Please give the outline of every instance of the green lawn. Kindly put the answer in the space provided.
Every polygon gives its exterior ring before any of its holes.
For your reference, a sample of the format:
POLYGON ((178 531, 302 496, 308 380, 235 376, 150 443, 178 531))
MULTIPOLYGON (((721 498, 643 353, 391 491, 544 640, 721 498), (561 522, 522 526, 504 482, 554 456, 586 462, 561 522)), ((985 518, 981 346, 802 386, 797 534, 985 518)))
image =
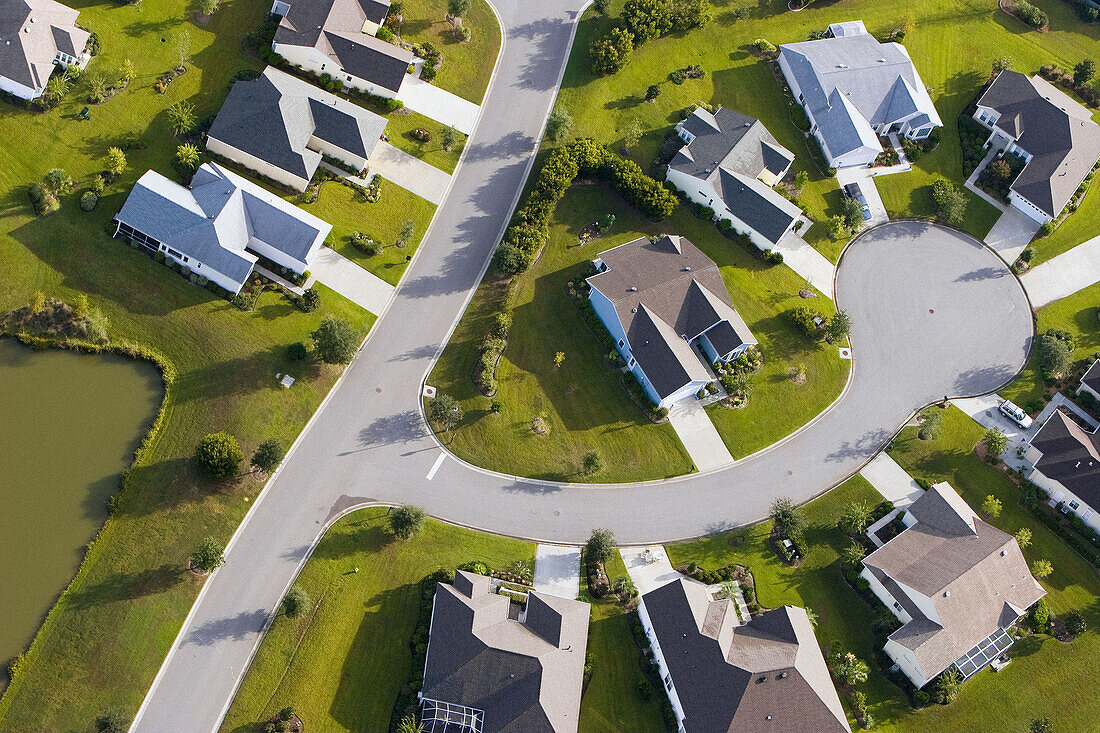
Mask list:
POLYGON ((185 573, 187 556, 206 534, 227 541, 261 486, 250 477, 217 486, 194 475, 189 458, 197 441, 206 433, 224 429, 236 435, 247 457, 263 439, 274 437, 289 445, 334 383, 340 368, 287 360, 285 345, 306 342, 325 314, 346 317, 364 335, 374 317, 323 287, 321 311, 305 315, 280 295, 265 292, 253 313, 244 313, 206 291, 192 286, 162 266, 102 233, 137 177, 151 167, 169 173, 176 142, 167 130, 166 107, 181 99, 193 102, 200 118, 217 110, 237 69, 259 65, 240 51, 240 38, 270 7, 264 0, 238 0, 224 5, 205 29, 192 25, 185 1, 149 0, 134 8, 108 3, 82 7, 81 22, 99 34, 104 51, 92 62, 88 73, 113 73, 126 57, 135 60, 139 74, 130 87, 105 104, 91 107, 91 121, 79 122, 74 116, 85 105, 86 83, 80 83, 58 109, 44 114, 0 104, 0 137, 13 143, 0 148, 0 190, 5 191, 0 229, 0 312, 25 305, 36 290, 67 300, 82 292, 110 318, 112 337, 146 344, 170 358, 180 374, 168 397, 166 425, 145 463, 132 470, 130 483, 70 587, 60 599, 32 644, 25 669, 0 700, 0 731, 83 730, 100 710, 115 705, 135 711, 202 584, 185 573), (143 146, 128 149, 129 167, 91 214, 80 212, 76 202, 88 179, 102 168, 105 150, 132 133, 143 146), (65 168, 78 182, 75 193, 63 197, 61 210, 46 220, 32 218, 25 188, 55 165, 65 168), (174 39, 189 34, 193 67, 160 96, 151 87, 158 76, 177 62, 174 39), (299 380, 288 391, 277 386, 274 374, 290 372, 299 380))
MULTIPOLYGON (((631 612, 627 612, 613 596, 599 600, 591 599, 583 589, 580 599, 591 603, 591 616, 588 641, 588 653, 592 661, 592 677, 582 698, 579 730, 585 733, 620 733, 627 730, 633 733, 664 733, 665 729, 658 701, 664 690, 655 690, 650 701, 643 701, 635 691, 637 683, 645 681, 645 677, 639 665, 640 651, 635 642, 630 627, 631 612)), ((604 567, 611 580, 628 574, 620 555, 616 552, 604 567)))
POLYGON ((1031 263, 1033 267, 1066 251, 1098 235, 1096 223, 1100 214, 1100 186, 1091 186, 1085 195, 1077 211, 1067 216, 1050 236, 1033 240, 1034 255, 1031 263))
POLYGON ((221 728, 225 731, 258 731, 258 723, 286 705, 293 704, 309 729, 328 731, 385 731, 399 690, 408 677, 411 663, 409 643, 417 620, 420 597, 418 581, 440 567, 451 569, 468 561, 479 560, 494 568, 505 568, 517 560, 534 561, 533 543, 487 535, 429 519, 424 531, 409 541, 396 540, 387 529, 387 508, 371 508, 352 513, 335 524, 322 539, 296 582, 314 599, 312 613, 295 620, 280 614, 266 635, 221 728))
POLYGON ((407 108, 385 114, 382 110, 375 110, 387 118, 386 131, 390 144, 448 173, 454 172, 466 141, 466 135, 459 135, 462 139, 450 151, 444 150, 442 141, 443 125, 407 108), (411 135, 411 131, 418 128, 431 132, 432 140, 426 143, 419 141, 411 135))
MULTIPOLYGON (((1097 309, 1100 304, 1100 283, 1096 283, 1039 310, 1036 314, 1036 333, 1041 334, 1051 328, 1069 331, 1075 335, 1076 345, 1073 360, 1091 359, 1100 349, 1100 322, 1097 317, 1097 309)), ((1018 378, 998 393, 1011 400, 1033 414, 1041 410, 1045 387, 1037 362, 1037 357, 1034 349, 1027 365, 1018 378)))
POLYGON ((1100 608, 1096 600, 1100 592, 1100 581, 1092 567, 1016 503, 1021 495, 1004 474, 981 461, 971 450, 985 432, 978 424, 954 407, 946 413, 943 432, 936 440, 922 441, 915 437, 915 428, 905 428, 888 452, 911 475, 933 481, 947 480, 973 508, 979 506, 987 495, 996 495, 1004 505, 1001 515, 990 522, 1010 534, 1025 526, 1032 531, 1032 545, 1023 550, 1027 560, 1048 559, 1055 571, 1042 581, 1053 612, 1058 615, 1077 608, 1086 615, 1089 631, 1068 645, 1045 636, 1027 638, 1013 647, 1011 664, 1000 673, 983 672, 965 684, 957 701, 946 707, 935 706, 902 720, 887 729, 905 733, 924 731, 1023 730, 1032 718, 1050 717, 1057 731, 1093 730, 1100 715, 1100 697, 1080 695, 1077 684, 1067 682, 1067 674, 1080 681, 1100 679, 1100 608))
MULTIPOLYGON (((429 381, 463 403, 467 417, 448 446, 463 458, 479 465, 521 475, 577 481, 592 480, 579 472, 584 453, 597 448, 608 468, 596 481, 636 481, 686 473, 692 466, 670 425, 652 425, 630 400, 615 371, 606 366, 600 342, 587 329, 579 311, 565 293, 565 283, 583 273, 596 253, 643 235, 665 232, 684 234, 719 264, 734 304, 761 343, 766 365, 755 381, 757 387, 746 409, 711 408, 711 414, 735 457, 749 454, 779 439, 820 412, 839 394, 847 378, 849 362, 838 359, 835 349, 808 343, 778 314, 802 302, 796 294, 805 283, 787 267, 768 267, 681 208, 666 222, 653 223, 637 215, 614 194, 598 186, 578 186, 566 193, 551 229, 551 239, 538 262, 513 284, 514 321, 508 347, 498 369, 499 391, 492 400, 479 394, 470 376, 491 317, 501 309, 505 287, 491 271, 477 293, 429 381), (582 246, 577 245, 580 228, 611 211, 617 216, 611 235, 582 246), (805 363, 810 381, 797 386, 786 376, 788 367, 805 363), (531 420, 540 413, 551 426, 550 436, 537 436, 531 429, 531 420), (553 366, 555 352, 566 352, 562 368, 553 366), (489 409, 493 400, 500 402, 501 412, 494 415, 489 409)), ((823 312, 832 312, 831 302, 821 297, 811 302, 823 312)))
POLYGON ((471 29, 471 39, 465 43, 456 42, 451 33, 451 26, 446 22, 447 4, 438 0, 403 0, 403 12, 404 22, 401 28, 402 40, 414 43, 430 42, 443 53, 443 61, 434 83, 438 86, 477 104, 481 103, 493 72, 501 42, 500 28, 494 12, 484 0, 474 0, 464 19, 464 25, 471 29))

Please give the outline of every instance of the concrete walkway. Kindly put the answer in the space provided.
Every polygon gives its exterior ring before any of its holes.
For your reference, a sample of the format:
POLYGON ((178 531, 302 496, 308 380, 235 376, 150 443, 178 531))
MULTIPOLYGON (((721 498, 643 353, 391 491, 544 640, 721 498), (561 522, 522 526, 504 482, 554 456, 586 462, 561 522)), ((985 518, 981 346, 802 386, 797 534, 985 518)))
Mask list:
POLYGON ((405 106, 438 122, 451 126, 468 135, 472 133, 476 125, 479 112, 479 106, 416 77, 409 76, 403 83, 397 97, 405 106))
POLYGON ((329 247, 322 247, 311 264, 311 278, 306 284, 307 288, 314 279, 376 315, 381 313, 393 295, 395 288, 377 276, 342 256, 329 247))
POLYGON ((647 593, 681 577, 681 574, 674 570, 663 547, 659 545, 649 546, 621 547, 619 551, 629 575, 640 595, 647 593))
POLYGON ((860 475, 872 484, 884 498, 890 501, 898 508, 903 508, 909 505, 923 494, 923 489, 886 453, 882 452, 860 471, 860 475))
POLYGON ((1006 207, 996 223, 986 236, 984 242, 997 252, 1008 265, 1012 265, 1034 237, 1039 227, 1039 223, 1027 216, 1022 212, 1013 207, 1006 207))
POLYGON ((575 600, 579 596, 580 579, 581 547, 547 544, 539 544, 536 549, 536 556, 533 588, 542 593, 575 600))
MULTIPOLYGON (((811 245, 804 240, 800 232, 789 231, 774 248, 783 254, 784 263, 806 280, 815 288, 830 299, 834 299, 835 266, 811 245)), ((804 232, 808 227, 802 227, 804 232)))
POLYGON ((452 177, 443 171, 388 143, 380 141, 367 162, 369 171, 382 176, 385 180, 393 183, 437 205, 441 202, 452 177))
POLYGON ((1054 258, 1035 267, 1022 276, 1021 280, 1035 309, 1061 299, 1095 283, 1100 281, 1100 235, 1085 242, 1054 258))
POLYGON ((720 435, 707 414, 697 400, 690 398, 674 405, 670 410, 669 421, 683 444, 698 471, 708 471, 732 464, 733 460, 720 435))

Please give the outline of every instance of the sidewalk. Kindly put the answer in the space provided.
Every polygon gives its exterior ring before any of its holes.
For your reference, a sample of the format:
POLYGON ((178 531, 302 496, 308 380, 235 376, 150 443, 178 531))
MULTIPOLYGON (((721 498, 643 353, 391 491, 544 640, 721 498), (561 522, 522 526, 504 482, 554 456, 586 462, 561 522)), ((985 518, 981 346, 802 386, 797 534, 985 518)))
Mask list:
POLYGON ((1100 281, 1100 235, 1083 243, 1056 257, 1033 268, 1022 276, 1021 280, 1035 309, 1040 308, 1100 281))
POLYGON ((732 464, 733 460, 720 435, 702 406, 693 398, 689 398, 673 405, 669 413, 669 421, 686 449, 697 470, 701 472, 715 469, 732 464))
POLYGON ((923 490, 887 453, 882 452, 860 471, 860 475, 873 485, 884 498, 892 502, 896 508, 903 508, 908 506, 923 494, 923 490))
POLYGON ((545 544, 537 544, 533 585, 537 592, 575 600, 579 596, 581 551, 579 547, 545 544))
POLYGON ((319 282, 359 305, 376 316, 382 312, 392 296, 396 288, 377 276, 342 256, 329 247, 322 247, 311 264, 311 278, 306 284, 306 288, 315 280, 319 282))

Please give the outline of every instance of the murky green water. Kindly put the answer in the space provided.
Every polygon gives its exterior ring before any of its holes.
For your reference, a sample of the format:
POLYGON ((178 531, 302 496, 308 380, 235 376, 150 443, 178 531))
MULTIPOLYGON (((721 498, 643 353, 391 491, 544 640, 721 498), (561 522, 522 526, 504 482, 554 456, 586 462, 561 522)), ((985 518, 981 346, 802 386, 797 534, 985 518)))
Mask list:
POLYGON ((0 665, 25 649, 56 598, 73 577, 86 547, 106 518, 106 500, 117 488, 118 474, 132 461, 132 454, 149 427, 163 394, 159 372, 147 363, 110 355, 85 355, 61 350, 33 351, 10 339, 0 339, 0 665))

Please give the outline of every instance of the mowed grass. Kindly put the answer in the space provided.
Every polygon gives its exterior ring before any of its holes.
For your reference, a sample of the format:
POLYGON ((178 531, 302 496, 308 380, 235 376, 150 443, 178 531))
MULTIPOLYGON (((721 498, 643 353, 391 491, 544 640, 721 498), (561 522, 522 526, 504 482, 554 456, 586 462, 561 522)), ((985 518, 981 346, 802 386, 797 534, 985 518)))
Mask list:
MULTIPOLYGON (((1071 332, 1075 337, 1075 349, 1072 356, 1074 361, 1093 358, 1100 350, 1100 321, 1097 316, 1100 303, 1100 283, 1096 283, 1039 310, 1036 314, 1036 333, 1040 335, 1052 328, 1071 332)), ((1025 369, 1011 384, 999 391, 1002 396, 1033 412, 1039 412, 1037 404, 1046 388, 1039 368, 1036 350, 1034 348, 1025 369)))
POLYGON ((452 35, 451 26, 445 19, 447 12, 447 3, 442 0, 403 0, 402 40, 413 43, 431 42, 443 54, 443 61, 433 84, 477 104, 481 104, 493 72, 501 43, 501 31, 494 12, 485 0, 475 0, 463 20, 465 26, 471 29, 471 39, 464 43, 457 42, 452 35))
MULTIPOLYGON (((1079 22, 1071 6, 1056 0, 1040 0, 1036 3, 1051 16, 1051 32, 1036 33, 985 0, 914 0, 905 6, 865 0, 815 4, 798 13, 786 12, 786 3, 714 2, 714 20, 705 28, 652 41, 635 50, 626 68, 612 76, 596 78, 589 72, 588 44, 608 30, 622 10, 622 1, 614 1, 608 19, 588 10, 580 26, 556 107, 567 110, 576 122, 573 134, 620 147, 626 128, 637 119, 645 133, 629 155, 645 168, 653 161, 666 131, 679 120, 679 111, 692 103, 703 102, 725 106, 759 118, 779 141, 797 155, 792 171, 807 169, 811 180, 800 196, 801 207, 818 222, 840 212, 841 197, 835 178, 826 178, 810 157, 805 136, 791 123, 789 106, 769 68, 748 50, 753 40, 764 37, 776 45, 806 40, 811 30, 822 30, 831 22, 862 18, 871 32, 882 38, 898 26, 905 8, 915 13, 917 26, 904 43, 931 95, 944 124, 942 143, 934 153, 923 156, 911 172, 875 178, 886 207, 892 217, 933 215, 927 187, 939 176, 963 183, 956 117, 986 81, 992 59, 1005 55, 1013 57, 1015 69, 1033 74, 1045 62, 1072 68, 1080 59, 1098 56, 1100 28, 1079 22), (666 79, 669 72, 699 63, 707 77, 676 85, 666 79), (655 83, 661 90, 655 103, 644 103, 646 88, 655 83), (746 8, 747 17, 735 21, 733 11, 738 7, 746 8)), ((1000 212, 968 193, 970 204, 962 229, 982 239, 1000 212)), ((830 242, 820 224, 809 230, 808 241, 835 262, 844 242, 830 242)), ((1091 218, 1085 207, 1069 221, 1086 228, 1091 218)))
POLYGON ((768 540, 771 529, 770 520, 748 528, 687 543, 666 545, 673 566, 694 562, 710 570, 735 562, 748 566, 753 573, 759 602, 765 608, 793 605, 811 609, 817 616, 816 636, 822 648, 837 641, 872 666, 869 681, 857 687, 867 695, 869 707, 878 725, 904 714, 897 687, 883 676, 870 627, 873 619, 871 608, 843 581, 840 553, 850 542, 836 526, 843 509, 850 502, 863 501, 873 505, 883 500, 866 480, 858 475, 803 507, 809 526, 805 536, 810 548, 799 568, 791 568, 777 557, 768 540))
POLYGON ((362 336, 374 317, 323 287, 321 310, 305 315, 279 294, 264 293, 253 313, 244 313, 102 232, 138 176, 151 167, 169 174, 176 143, 169 131, 165 108, 180 100, 192 101, 200 118, 217 110, 236 70, 259 65, 240 51, 240 39, 270 8, 261 0, 226 2, 205 29, 191 24, 188 3, 148 0, 135 8, 106 3, 81 8, 81 22, 99 34, 103 51, 90 65, 90 74, 113 74, 126 57, 135 61, 139 74, 129 87, 104 105, 92 106, 90 122, 74 117, 85 104, 86 82, 79 83, 59 108, 44 114, 0 104, 0 137, 10 142, 0 150, 0 238, 0 312, 27 304, 35 290, 70 301, 81 291, 109 317, 111 337, 147 344, 171 359, 180 374, 168 396, 167 421, 145 464, 135 467, 113 517, 108 520, 69 590, 62 595, 29 650, 25 667, 0 700, 0 731, 84 730, 99 711, 114 705, 134 713, 202 584, 186 573, 187 558, 201 538, 209 535, 226 542, 261 486, 248 476, 219 486, 196 476, 189 459, 197 442, 205 433, 224 430, 236 435, 247 457, 263 439, 274 437, 289 445, 342 371, 337 367, 288 360, 285 346, 295 342, 311 343, 309 335, 327 314, 347 318, 362 336), (79 211, 77 198, 91 177, 103 168, 105 150, 130 134, 142 145, 128 149, 129 166, 91 214, 79 211), (61 210, 45 220, 32 217, 26 187, 53 167, 62 167, 78 181, 76 191, 63 197, 61 210), (188 34, 192 66, 162 96, 151 89, 156 77, 179 62, 174 42, 188 34), (274 375, 289 372, 298 379, 291 390, 279 388, 274 375))
POLYGON ((1026 526, 1032 532, 1032 544, 1023 550, 1027 560, 1044 559, 1051 561, 1055 572, 1041 581, 1053 613, 1060 615, 1075 609, 1085 613, 1089 630, 1070 644, 1063 643, 1042 634, 1018 642, 1009 653, 1013 663, 1000 672, 982 671, 964 685, 957 701, 946 707, 934 706, 892 722, 875 712, 876 720, 889 723, 882 729, 906 733, 936 730, 948 733, 979 730, 1002 731, 1024 730, 1032 718, 1051 718, 1055 730, 1074 731, 1094 730, 1100 717, 1100 697, 1080 694, 1078 682, 1085 684, 1100 678, 1100 606, 1097 602, 1100 584, 1094 569, 1017 503, 1021 495, 1004 474, 980 460, 971 450, 984 434, 984 429, 955 407, 946 412, 942 434, 930 442, 917 439, 915 428, 905 428, 888 452, 911 475, 931 481, 948 481, 972 507, 978 507, 991 493, 1003 503, 1001 516, 986 520, 1010 534, 1026 526))
POLYGON ((533 561, 536 547, 531 543, 479 533, 429 519, 423 532, 408 541, 397 540, 388 530, 388 508, 369 508, 347 515, 328 530, 296 581, 314 601, 310 613, 295 620, 280 613, 265 637, 222 726, 222 731, 259 731, 258 724, 286 705, 293 704, 309 729, 328 731, 386 731, 397 693, 409 677, 412 655, 409 643, 417 621, 420 603, 419 580, 440 567, 452 570, 465 562, 479 560, 494 568, 505 568, 517 560, 533 561))
MULTIPOLYGON (((663 690, 654 690, 650 700, 644 702, 636 691, 636 686, 646 680, 640 666, 641 651, 634 640, 630 627, 633 611, 629 612, 612 596, 600 600, 588 597, 583 577, 581 599, 592 604, 588 641, 588 655, 592 662, 592 676, 582 698, 579 730, 585 733, 664 733, 665 729, 659 705, 663 690)), ((605 567, 609 580, 628 575, 621 557, 616 551, 605 567)))
POLYGON ((1100 186, 1090 186, 1077 211, 1066 217, 1050 236, 1033 240, 1032 245, 1034 253, 1031 265, 1033 267, 1097 236, 1100 232, 1097 222, 1100 215, 1100 186))
MULTIPOLYGON (((448 173, 454 172, 466 142, 466 136, 460 133, 460 141, 456 143, 450 151, 445 150, 442 141, 445 126, 407 108, 383 114, 387 120, 386 133, 390 144, 448 173), (429 142, 422 142, 412 136, 411 131, 417 128, 427 130, 433 137, 429 142)), ((380 110, 373 110, 381 114, 380 110)))

